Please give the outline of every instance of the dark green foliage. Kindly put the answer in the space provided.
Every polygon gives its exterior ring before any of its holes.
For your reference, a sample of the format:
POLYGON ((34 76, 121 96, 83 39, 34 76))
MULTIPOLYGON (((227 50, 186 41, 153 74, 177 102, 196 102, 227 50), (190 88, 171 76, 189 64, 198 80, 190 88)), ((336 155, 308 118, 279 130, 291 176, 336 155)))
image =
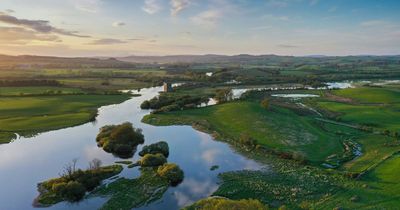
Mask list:
POLYGON ((176 185, 183 181, 184 176, 184 172, 182 171, 178 165, 172 163, 168 163, 161 166, 157 169, 157 174, 162 177, 166 178, 171 184, 172 185, 176 185))
POLYGON ((253 147, 257 145, 257 141, 253 139, 250 135, 246 133, 242 133, 240 136, 239 141, 242 145, 246 146, 253 147))
POLYGON ((134 179, 121 178, 107 185, 104 185, 94 192, 93 196, 106 196, 110 198, 100 209, 109 210, 130 210, 134 208, 138 208, 144 205, 149 204, 158 200, 162 197, 164 193, 168 190, 169 184, 167 180, 157 175, 155 169, 147 167, 140 169, 141 175, 134 179))
POLYGON ((145 102, 144 100, 140 106, 141 109, 150 109, 151 108, 151 104, 150 103, 148 100, 145 100, 145 102))
POLYGON ((120 125, 111 125, 105 126, 100 129, 100 133, 98 134, 96 139, 98 146, 103 148, 106 152, 112 153, 120 157, 125 158, 132 157, 136 148, 138 144, 144 143, 144 137, 142 133, 141 129, 135 129, 131 123, 127 122, 120 125))
POLYGON ((164 94, 159 96, 158 96, 146 101, 142 102, 141 107, 143 109, 154 109, 156 113, 157 112, 163 112, 174 111, 184 109, 191 108, 206 102, 210 99, 209 98, 204 96, 182 95, 184 96, 176 95, 164 94))
POLYGON ((143 156, 139 161, 140 166, 145 167, 153 167, 162 165, 167 162, 167 159, 163 156, 165 155, 159 154, 147 154, 143 156))
POLYGON ((38 184, 38 191, 41 193, 37 199, 38 204, 46 206, 54 204, 63 201, 75 202, 80 200, 84 197, 86 193, 91 191, 101 184, 102 180, 109 178, 121 172, 123 168, 119 165, 115 165, 103 167, 97 166, 94 169, 92 163, 89 170, 80 170, 82 169, 75 170, 74 165, 67 165, 64 170, 65 170, 60 178, 51 179, 47 181, 38 184))
POLYGON ((261 105, 264 109, 268 109, 270 104, 268 99, 266 98, 261 101, 261 105))
POLYGON ((232 89, 226 88, 222 89, 220 89, 216 90, 216 93, 215 98, 218 102, 219 103, 224 103, 229 101, 233 99, 233 94, 232 89))
POLYGON ((165 155, 163 156, 168 157, 169 155, 169 147, 167 143, 163 141, 152 144, 148 145, 147 145, 143 147, 142 151, 139 152, 139 155, 142 156, 146 155, 147 154, 155 154, 159 153, 165 155))
POLYGON ((184 208, 184 210, 238 210, 267 210, 269 209, 265 206, 259 201, 254 199, 250 199, 246 200, 247 199, 237 200, 232 200, 224 198, 205 198, 207 199, 200 200, 188 207, 184 208))
MULTIPOLYGON (((62 187, 61 195, 67 200, 72 202, 81 200, 85 194, 86 192, 84 185, 76 181, 71 181, 66 184, 65 187, 62 187)), ((58 193, 57 191, 56 193, 58 193)))

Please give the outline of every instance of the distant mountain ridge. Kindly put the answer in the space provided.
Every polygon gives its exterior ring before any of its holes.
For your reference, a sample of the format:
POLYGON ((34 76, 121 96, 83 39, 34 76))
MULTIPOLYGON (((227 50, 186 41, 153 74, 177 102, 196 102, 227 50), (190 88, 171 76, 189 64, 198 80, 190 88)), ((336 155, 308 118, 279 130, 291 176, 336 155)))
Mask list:
POLYGON ((154 63, 161 64, 184 63, 234 63, 238 64, 243 63, 255 63, 276 62, 281 63, 309 61, 325 61, 343 59, 355 61, 360 60, 394 60, 400 59, 400 55, 376 56, 371 55, 349 56, 328 56, 320 55, 298 56, 262 55, 251 55, 247 54, 229 55, 205 54, 207 55, 178 55, 156 56, 139 56, 115 57, 64 57, 46 56, 24 55, 16 56, 4 55, 0 55, 0 66, 16 66, 20 65, 33 66, 38 66, 73 67, 82 67, 86 66, 97 67, 115 67, 126 68, 134 66, 137 63, 150 64, 154 63))

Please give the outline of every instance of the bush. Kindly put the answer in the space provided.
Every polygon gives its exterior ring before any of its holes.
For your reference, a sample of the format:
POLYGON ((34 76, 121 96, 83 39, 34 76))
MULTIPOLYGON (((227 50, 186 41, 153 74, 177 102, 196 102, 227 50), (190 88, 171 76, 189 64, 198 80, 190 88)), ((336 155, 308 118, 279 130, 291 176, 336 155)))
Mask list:
POLYGON ((111 125, 105 126, 101 128, 99 133, 96 138, 97 143, 99 147, 103 147, 104 151, 112 153, 120 157, 127 158, 132 157, 135 150, 138 144, 144 143, 144 137, 142 133, 141 129, 135 129, 131 123, 127 122, 120 125, 111 125))
POLYGON ((257 145, 257 143, 253 138, 252 140, 251 136, 246 133, 244 133, 240 135, 239 142, 243 145, 253 147, 257 145))
POLYGON ((157 169, 157 174, 160 176, 165 178, 169 180, 169 182, 173 185, 179 184, 183 180, 184 176, 184 173, 177 164, 168 163, 161 166, 157 169))
POLYGON ((65 191, 62 197, 64 197, 66 200, 74 202, 77 201, 81 200, 84 196, 86 192, 86 190, 84 186, 80 183, 76 181, 70 181, 65 187, 65 191))
POLYGON ((140 157, 141 156, 143 156, 147 154, 155 154, 159 153, 165 155, 163 156, 168 157, 169 155, 169 147, 167 143, 163 141, 161 141, 156 143, 144 146, 142 150, 142 151, 139 152, 140 157))
POLYGON ((268 109, 269 107, 269 100, 266 98, 261 101, 261 105, 264 109, 268 109))
POLYGON ((144 100, 140 106, 141 109, 150 109, 151 108, 151 104, 150 103, 148 100, 145 100, 145 102, 144 100))
POLYGON ((140 166, 145 167, 153 167, 162 165, 167 162, 166 158, 161 154, 147 154, 143 156, 139 162, 140 166))
POLYGON ((183 209, 188 210, 195 210, 193 209, 200 210, 215 210, 213 209, 222 210, 228 210, 232 209, 239 210, 249 210, 247 209, 256 210, 265 210, 269 209, 260 202, 260 201, 252 199, 232 200, 224 198, 209 198, 198 201, 191 206, 183 209))

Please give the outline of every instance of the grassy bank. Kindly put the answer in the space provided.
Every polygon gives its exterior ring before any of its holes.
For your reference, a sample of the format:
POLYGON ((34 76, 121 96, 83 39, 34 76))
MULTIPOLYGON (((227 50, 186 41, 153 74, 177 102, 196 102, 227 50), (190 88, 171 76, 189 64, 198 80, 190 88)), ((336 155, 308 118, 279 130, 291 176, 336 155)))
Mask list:
POLYGON ((0 125, 2 142, 7 142, 10 140, 8 133, 31 134, 68 127, 85 123, 94 119, 97 113, 97 109, 101 106, 109 104, 121 103, 131 97, 127 95, 55 95, 53 96, 38 96, 32 97, 28 96, 20 97, 0 97, 0 125))
POLYGON ((160 199, 165 192, 169 188, 169 181, 157 175, 156 171, 152 168, 141 168, 141 174, 138 178, 132 179, 121 178, 107 185, 102 187, 94 192, 91 196, 110 196, 110 199, 103 205, 101 209, 105 209, 110 210, 115 209, 122 210, 136 208, 160 199))
POLYGON ((312 118, 305 116, 301 116, 288 109, 281 107, 273 107, 267 110, 263 108, 257 102, 240 101, 204 108, 158 114, 146 116, 143 120, 144 122, 156 125, 173 125, 175 124, 198 125, 210 132, 216 132, 221 138, 235 141, 239 141, 241 134, 245 133, 257 141, 257 144, 282 151, 297 152, 304 156, 311 161, 319 162, 325 160, 329 155, 336 154, 341 155, 343 151, 341 141, 334 135, 321 129, 312 118))

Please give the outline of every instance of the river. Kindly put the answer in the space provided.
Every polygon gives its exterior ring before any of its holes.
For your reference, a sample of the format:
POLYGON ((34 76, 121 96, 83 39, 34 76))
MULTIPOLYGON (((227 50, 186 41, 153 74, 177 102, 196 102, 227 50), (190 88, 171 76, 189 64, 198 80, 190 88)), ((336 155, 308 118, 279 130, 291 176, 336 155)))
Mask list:
MULTIPOLYGON (((110 124, 119 124, 127 121, 132 122, 135 127, 143 129, 145 137, 145 145, 163 140, 168 142, 170 149, 170 155, 167 161, 176 163, 182 168, 185 174, 185 180, 176 187, 170 187, 161 199, 139 209, 158 209, 169 210, 178 209, 202 198, 207 197, 218 188, 218 173, 235 170, 248 169, 252 170, 263 168, 260 164, 237 153, 226 143, 216 141, 209 135, 195 130, 189 126, 170 126, 158 127, 141 123, 142 117, 150 112, 139 108, 141 102, 154 97, 161 91, 161 87, 141 89, 139 97, 134 97, 120 104, 106 106, 99 108, 99 113, 95 122, 87 123, 83 125, 42 133, 30 138, 21 137, 12 143, 0 145, 0 210, 24 210, 35 209, 31 203, 38 194, 36 187, 38 183, 53 177, 58 177, 64 165, 78 157, 78 167, 83 168, 88 167, 88 162, 95 158, 100 159, 104 165, 112 164, 119 159, 97 147, 95 139, 100 127, 110 124), (219 169, 214 171, 209 170, 212 165, 219 165, 219 169)), ((46 209, 99 209, 108 198, 90 198, 74 204, 63 202, 46 209)), ((129 169, 125 167, 120 175, 129 178, 134 178, 140 175, 137 168, 129 169)), ((138 160, 138 154, 134 154, 133 161, 138 160)), ((138 147, 139 152, 143 145, 138 147)))

